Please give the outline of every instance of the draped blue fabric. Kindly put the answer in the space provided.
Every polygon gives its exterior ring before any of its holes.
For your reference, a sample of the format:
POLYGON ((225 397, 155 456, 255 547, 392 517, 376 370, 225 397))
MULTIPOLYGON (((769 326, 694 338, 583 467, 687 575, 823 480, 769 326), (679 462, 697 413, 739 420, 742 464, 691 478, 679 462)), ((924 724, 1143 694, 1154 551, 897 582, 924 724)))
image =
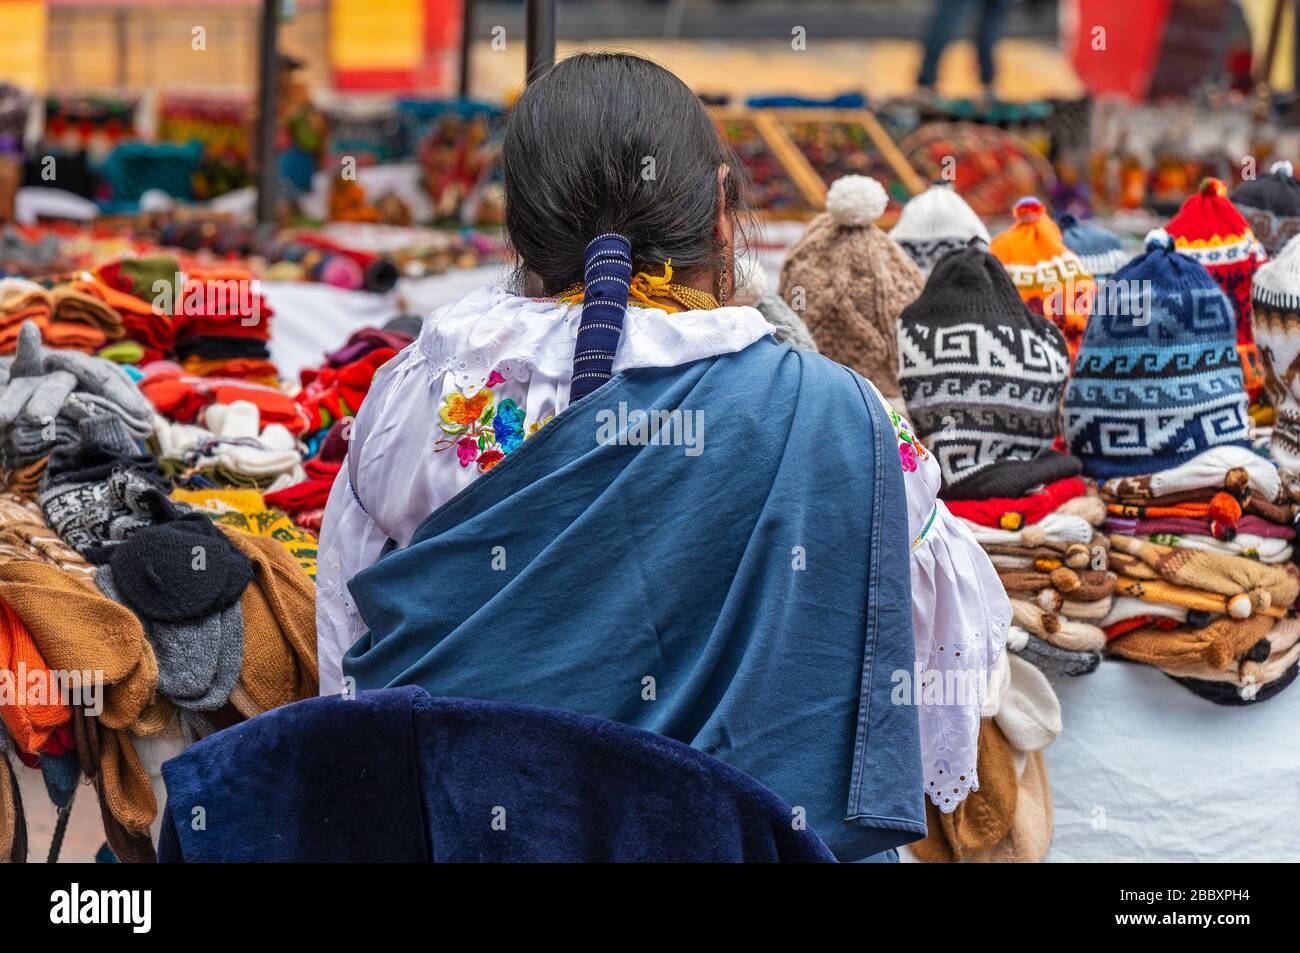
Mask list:
POLYGON ((611 722, 528 706, 431 697, 415 686, 361 693, 355 698, 318 698, 282 707, 205 739, 162 766, 168 794, 158 854, 161 862, 830 862, 834 857, 813 831, 791 825, 792 809, 764 787, 715 758, 661 736, 611 722), (201 806, 206 825, 194 826, 195 808, 201 806))
POLYGON ((430 516, 405 548, 394 548, 349 583, 369 632, 345 655, 343 667, 361 689, 416 684, 433 694, 543 705, 635 725, 700 748, 758 780, 799 811, 841 860, 859 860, 925 835, 917 709, 891 697, 891 684, 914 663, 906 506, 895 433, 878 399, 851 369, 765 338, 742 351, 677 367, 628 370, 556 417, 512 455, 430 516))
POLYGON ((575 402, 595 390, 610 379, 628 302, 632 272, 631 248, 627 239, 618 234, 606 234, 593 239, 586 248, 584 259, 584 302, 576 339, 570 401, 575 402))

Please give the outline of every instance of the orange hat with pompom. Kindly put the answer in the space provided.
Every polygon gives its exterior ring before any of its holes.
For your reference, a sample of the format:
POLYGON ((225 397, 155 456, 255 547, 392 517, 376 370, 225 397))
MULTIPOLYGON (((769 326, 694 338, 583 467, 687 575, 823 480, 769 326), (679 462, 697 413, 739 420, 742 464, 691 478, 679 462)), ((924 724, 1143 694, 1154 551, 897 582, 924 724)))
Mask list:
POLYGON ((1045 212, 1043 204, 1037 198, 1027 197, 1018 201, 1014 207, 1015 223, 992 240, 989 249, 1003 264, 1021 296, 1031 310, 1054 321, 1064 334, 1072 363, 1087 322, 1097 285, 1077 255, 1065 245, 1059 227, 1045 212))

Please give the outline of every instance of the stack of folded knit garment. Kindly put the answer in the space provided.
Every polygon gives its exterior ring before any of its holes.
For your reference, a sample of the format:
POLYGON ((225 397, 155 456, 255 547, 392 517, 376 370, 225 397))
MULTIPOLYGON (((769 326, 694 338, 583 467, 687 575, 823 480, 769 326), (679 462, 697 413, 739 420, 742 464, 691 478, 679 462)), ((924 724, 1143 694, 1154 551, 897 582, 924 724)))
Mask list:
POLYGON ((126 258, 97 267, 89 276, 95 287, 95 294, 116 310, 122 319, 125 337, 140 344, 144 350, 140 364, 162 359, 172 352, 175 345, 175 330, 171 313, 178 307, 183 284, 178 260, 168 254, 140 258, 126 258))
MULTIPOLYGON (((980 784, 950 813, 942 813, 926 799, 928 836, 906 848, 920 861, 935 863, 1035 863, 1043 861, 1050 845, 1053 827, 1052 799, 1043 752, 1062 731, 1061 706, 1050 683, 1037 668, 1010 652, 1003 652, 990 674, 980 729, 977 763, 980 784)), ((1025 640, 1025 633, 1013 625, 1006 646, 1013 650, 1025 640)))
POLYGON ((298 483, 305 479, 298 440, 280 423, 271 423, 262 428, 258 406, 246 400, 235 400, 227 404, 211 403, 200 413, 204 425, 179 423, 160 416, 155 417, 149 448, 158 459, 160 469, 179 483, 191 486, 245 487, 271 491, 298 483))
POLYGON ((87 419, 105 416, 115 418, 133 437, 142 438, 152 429, 153 410, 129 376, 120 367, 108 361, 74 351, 51 350, 42 346, 39 327, 28 321, 20 332, 17 349, 13 357, 0 358, 0 466, 4 469, 6 486, 32 494, 49 455, 56 450, 71 448, 79 442, 79 425, 87 419))
POLYGON ((0 354, 9 354, 15 350, 20 329, 25 322, 31 322, 43 333, 53 312, 53 304, 48 291, 40 285, 23 278, 0 278, 0 354))
POLYGON ((973 239, 978 239, 987 244, 991 239, 987 228, 974 211, 956 191, 950 181, 939 181, 906 202, 901 211, 897 222, 888 235, 913 259, 924 274, 928 276, 936 262, 948 252, 965 246, 973 239))
POLYGON ((364 352, 361 356, 340 365, 330 364, 329 359, 320 367, 302 369, 300 373, 301 388, 294 399, 304 420, 305 433, 311 435, 319 434, 322 439, 336 421, 355 416, 369 390, 376 371, 398 352, 390 346, 378 346, 364 352))
MULTIPOLYGON (((306 433, 313 421, 295 398, 274 387, 234 378, 202 377, 189 374, 173 362, 155 361, 143 367, 144 376, 139 385, 140 390, 159 413, 175 421, 190 423, 195 422, 209 405, 247 401, 258 409, 260 425, 279 424, 296 436, 306 433)), ((365 387, 370 385, 367 377, 365 387)))
POLYGON ((898 331, 900 375, 904 399, 917 434, 935 455, 945 476, 941 497, 988 553, 1011 598, 1014 624, 1028 633, 1019 652, 1046 670, 1072 675, 1095 670, 1106 639, 1096 623, 1108 611, 1114 580, 1108 571, 1105 540, 1097 530, 1106 513, 1095 492, 1080 477, 1080 461, 1052 449, 1058 437, 1058 405, 1066 381, 1068 357, 1064 339, 1054 323, 1028 309, 999 261, 981 247, 973 246, 949 253, 937 263, 919 299, 902 313, 898 331))
POLYGON ((1242 183, 1229 197, 1248 222, 1254 235, 1269 256, 1275 256, 1295 235, 1300 234, 1300 181, 1295 177, 1292 162, 1283 160, 1273 164, 1268 174, 1242 183))
POLYGON ((1195 194, 1189 196, 1163 230, 1173 238, 1177 251, 1201 263, 1226 295, 1233 312, 1238 356, 1242 366, 1244 385, 1251 402, 1255 401, 1263 385, 1263 377, 1251 319, 1251 289, 1254 272, 1268 259, 1264 248, 1256 239, 1248 222, 1228 198, 1225 184, 1218 179, 1206 178, 1195 194))
POLYGON ((273 386, 278 384, 278 370, 271 361, 268 347, 272 313, 250 272, 235 269, 217 270, 191 269, 186 276, 181 297, 173 317, 176 336, 175 353, 186 373, 202 377, 210 376, 237 379, 273 386))
POLYGON ((96 353, 112 343, 124 339, 125 329, 121 314, 105 300, 97 284, 86 280, 78 280, 56 286, 50 291, 53 313, 44 332, 44 340, 52 347, 96 353))
POLYGON ((1203 266, 1178 252, 1171 237, 1159 230, 1148 237, 1147 251, 1115 274, 1118 286, 1144 290, 1105 301, 1091 319, 1064 401, 1064 424, 1069 449, 1082 460, 1085 473, 1100 480, 1117 589, 1111 611, 1102 619, 1109 655, 1155 665, 1195 693, 1223 705, 1267 699, 1293 680, 1300 654, 1291 610, 1300 594, 1300 577, 1292 563, 1292 508, 1282 500, 1282 482, 1275 466, 1249 449, 1245 391, 1238 357, 1235 310, 1203 266))
POLYGON ((283 510, 291 515, 297 525, 313 533, 319 532, 329 494, 347 452, 346 422, 339 419, 331 426, 316 455, 305 462, 302 469, 303 477, 301 481, 285 485, 264 495, 264 501, 269 506, 283 510))
MULTIPOLYGON (((164 498, 156 503, 154 521, 112 548, 96 550, 94 580, 80 579, 44 559, 0 559, 0 661, 20 659, 32 670, 95 674, 103 684, 100 696, 60 698, 60 705, 5 709, 5 722, 19 729, 13 737, 6 726, 0 750, 11 746, 26 763, 42 769, 52 801, 64 807, 82 776, 96 786, 108 844, 121 861, 153 861, 150 829, 158 814, 160 786, 150 777, 159 758, 174 756, 199 736, 318 692, 314 624, 314 586, 280 542, 219 526, 201 514, 182 511, 164 498)), ((16 786, 8 799, 0 799, 0 841, 21 836, 23 813, 16 786)))
POLYGON ((1044 206, 1037 198, 1025 197, 1014 205, 1015 223, 992 240, 988 248, 1005 267, 1021 297, 1034 313, 1049 317, 1063 333, 1072 360, 1087 322, 1096 288, 1095 280, 1084 267, 1079 257, 1064 244, 1060 228, 1045 213, 1044 206))

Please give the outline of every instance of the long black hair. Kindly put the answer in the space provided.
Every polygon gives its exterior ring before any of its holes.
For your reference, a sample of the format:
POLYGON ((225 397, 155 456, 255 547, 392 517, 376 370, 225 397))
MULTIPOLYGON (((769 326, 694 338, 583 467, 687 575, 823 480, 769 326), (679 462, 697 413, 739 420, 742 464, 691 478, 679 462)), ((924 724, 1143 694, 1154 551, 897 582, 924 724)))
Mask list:
POLYGON ((724 163, 730 168, 722 190, 737 245, 753 230, 753 220, 745 209, 745 182, 734 153, 726 146, 701 102, 680 79, 656 63, 628 53, 579 53, 560 62, 530 85, 509 112, 503 150, 506 231, 524 274, 546 294, 554 294, 582 279, 584 249, 593 238, 614 231, 631 242, 634 270, 656 273, 670 259, 677 282, 717 272, 722 245, 713 233, 720 200, 717 169, 724 163))

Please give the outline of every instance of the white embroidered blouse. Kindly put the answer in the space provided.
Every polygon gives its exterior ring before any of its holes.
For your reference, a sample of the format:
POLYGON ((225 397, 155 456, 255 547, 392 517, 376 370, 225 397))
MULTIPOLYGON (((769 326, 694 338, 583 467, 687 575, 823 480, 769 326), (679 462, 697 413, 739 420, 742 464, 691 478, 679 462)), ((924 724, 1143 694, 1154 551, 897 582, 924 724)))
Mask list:
MULTIPOLYGON (((317 575, 317 630, 321 694, 342 691, 341 656, 366 631, 346 585, 354 574, 375 562, 388 539, 405 547, 423 520, 566 407, 580 306, 524 298, 486 287, 438 309, 425 321, 418 339, 380 369, 353 425, 347 458, 332 488, 321 529, 317 575)), ((920 689, 934 681, 970 679, 975 694, 952 704, 922 704, 920 715, 925 786, 936 806, 949 811, 976 785, 975 764, 980 713, 988 673, 1003 647, 1011 611, 995 571, 979 546, 936 497, 941 474, 932 454, 911 454, 913 469, 905 474, 912 549, 911 567, 917 662, 915 701, 928 701, 920 689)), ((676 313, 629 307, 613 373, 640 367, 668 367, 741 350, 773 331, 754 307, 734 307, 676 313)), ((893 413, 897 434, 911 433, 906 422, 893 413)))

